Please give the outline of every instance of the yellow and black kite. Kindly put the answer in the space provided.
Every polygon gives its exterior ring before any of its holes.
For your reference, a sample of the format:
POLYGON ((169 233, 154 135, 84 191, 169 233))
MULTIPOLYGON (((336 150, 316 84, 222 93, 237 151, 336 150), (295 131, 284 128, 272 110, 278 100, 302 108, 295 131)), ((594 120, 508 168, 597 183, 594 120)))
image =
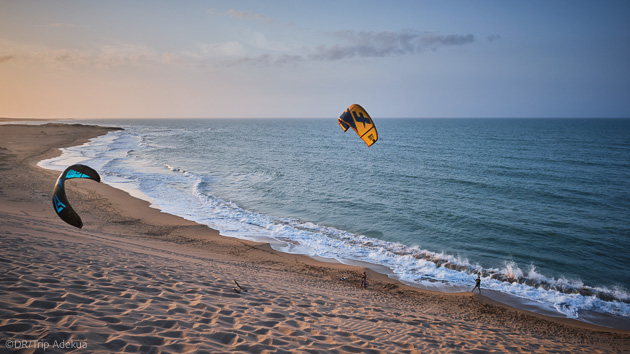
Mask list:
POLYGON ((345 132, 351 126, 358 135, 369 147, 377 141, 378 135, 374 123, 364 108, 357 104, 353 104, 345 110, 338 120, 339 124, 345 132))

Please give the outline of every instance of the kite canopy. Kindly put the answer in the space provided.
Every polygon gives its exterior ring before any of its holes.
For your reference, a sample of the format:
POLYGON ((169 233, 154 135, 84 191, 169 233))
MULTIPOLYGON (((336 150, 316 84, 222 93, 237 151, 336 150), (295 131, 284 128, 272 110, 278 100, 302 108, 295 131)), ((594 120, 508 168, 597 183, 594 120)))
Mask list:
POLYGON ((338 121, 344 132, 351 126, 357 134, 368 146, 368 147, 375 143, 378 139, 378 135, 374 123, 364 108, 357 104, 353 104, 347 108, 339 118, 338 121))
POLYGON ((100 175, 94 170, 86 165, 76 164, 69 167, 61 173, 54 187, 52 201, 54 209, 60 218, 69 224, 82 229, 83 224, 80 218, 70 205, 67 199, 65 191, 65 182, 67 179, 78 178, 85 178, 100 182, 100 175))

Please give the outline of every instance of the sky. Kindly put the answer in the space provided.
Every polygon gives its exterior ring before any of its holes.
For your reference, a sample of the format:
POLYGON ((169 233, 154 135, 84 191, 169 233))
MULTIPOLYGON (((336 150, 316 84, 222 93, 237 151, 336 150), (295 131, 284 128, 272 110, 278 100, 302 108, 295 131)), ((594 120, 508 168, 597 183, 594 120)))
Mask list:
POLYGON ((351 104, 359 103, 374 117, 442 118, 446 117, 630 117, 630 0, 437 1, 333 1, 275 0, 266 1, 60 0, 0 0, 0 117, 31 118, 221 118, 243 117, 336 118, 351 104))

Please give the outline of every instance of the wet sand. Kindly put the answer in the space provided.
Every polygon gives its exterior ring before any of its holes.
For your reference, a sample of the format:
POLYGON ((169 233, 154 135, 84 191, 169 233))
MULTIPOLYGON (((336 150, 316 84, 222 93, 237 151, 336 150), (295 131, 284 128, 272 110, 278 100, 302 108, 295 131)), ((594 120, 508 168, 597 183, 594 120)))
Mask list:
POLYGON ((51 192, 59 173, 37 167, 36 162, 59 154, 59 147, 78 145, 107 132, 106 128, 67 124, 42 125, 0 125, 0 337, 0 348, 30 352, 174 352, 219 352, 232 351, 255 352, 454 352, 630 352, 630 332, 600 327, 572 320, 547 317, 507 306, 475 293, 444 294, 409 287, 367 269, 371 287, 366 291, 359 288, 362 267, 320 262, 307 257, 276 252, 269 245, 220 236, 217 231, 149 207, 148 203, 106 185, 84 180, 73 180, 67 187, 68 198, 84 221, 83 230, 66 224, 57 217, 52 208, 51 192))

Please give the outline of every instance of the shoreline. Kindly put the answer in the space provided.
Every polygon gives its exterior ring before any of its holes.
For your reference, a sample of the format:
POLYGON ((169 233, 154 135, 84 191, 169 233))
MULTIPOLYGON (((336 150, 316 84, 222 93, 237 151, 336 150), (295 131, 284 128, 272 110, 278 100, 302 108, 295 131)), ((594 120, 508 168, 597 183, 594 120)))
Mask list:
MULTIPOLYGON (((148 202, 134 198, 125 192, 106 185, 77 180, 67 194, 84 221, 84 228, 76 231, 58 219, 50 207, 50 192, 59 172, 36 167, 37 162, 60 153, 58 148, 78 145, 106 132, 107 128, 81 125, 51 124, 42 126, 0 125, 1 195, 3 216, 2 231, 8 243, 13 236, 25 240, 30 237, 55 245, 84 244, 111 249, 123 255, 131 252, 150 259, 161 267, 169 267, 171 262, 179 263, 184 271, 198 267, 204 269, 214 266, 232 274, 245 287, 256 289, 250 293, 236 293, 228 277, 213 274, 219 286, 190 283, 198 293, 215 294, 229 306, 234 320, 236 309, 243 300, 261 312, 242 307, 241 312, 250 312, 251 321, 273 312, 271 329, 260 324, 247 331, 225 318, 206 330, 216 334, 219 327, 223 335, 205 340, 189 341, 196 331, 181 324, 182 338, 154 341, 158 347, 182 344, 181 348, 225 350, 240 345, 264 346, 268 342, 288 343, 286 348, 300 350, 329 350, 346 346, 388 351, 387 340, 358 324, 374 322, 376 314, 390 311, 411 320, 416 325, 409 328, 395 321, 386 324, 400 331, 399 342, 421 351, 440 350, 442 344, 415 336, 413 327, 419 326, 451 344, 456 342, 463 348, 509 351, 507 343, 518 342, 524 350, 584 350, 584 344, 594 351, 630 351, 630 331, 607 328, 569 319, 547 317, 501 304, 487 297, 464 293, 450 294, 418 289, 401 283, 368 269, 371 287, 368 291, 358 290, 358 277, 365 267, 321 262, 306 256, 277 252, 269 245, 221 236, 212 229, 150 207, 148 202), (342 329, 344 320, 357 323, 350 331, 332 330, 323 319, 335 319, 336 326, 342 329), (259 298, 254 299, 253 292, 261 291, 283 299, 284 306, 259 298), (27 188, 19 188, 21 181, 12 174, 33 176, 27 188), (302 343, 285 338, 280 328, 288 327, 302 343), (310 316, 302 316, 304 307, 320 313, 319 323, 310 316), (456 338, 475 337, 476 348, 456 338), (499 334, 507 326, 517 334, 499 334), (542 335, 544 347, 532 347, 542 335), (338 306, 326 298, 336 299, 339 303, 358 307, 338 306), (441 328, 426 325, 438 322, 448 324, 441 328), (266 329, 265 335, 246 335, 266 329), (9 136, 19 136, 21 141, 12 141, 9 136), (314 302, 308 297, 321 299, 323 303, 314 302), (337 332, 353 332, 351 337, 337 332), (260 279, 273 279, 270 285, 260 279), (349 281, 337 281, 345 275, 349 281), (312 332, 305 331, 307 322, 312 332)), ((142 341, 121 332, 99 338, 88 337, 92 348, 109 350, 142 346, 142 341), (111 347, 115 341, 121 348, 111 347)), ((32 303, 42 300, 24 290, 13 290, 10 285, 2 294, 18 301, 10 306, 28 314, 32 303)), ((20 335, 17 324, 1 299, 0 331, 14 337, 20 335)), ((83 319, 80 303, 57 301, 51 311, 64 305, 75 308, 76 321, 99 322, 98 318, 83 319)), ((132 312, 114 317, 104 331, 115 332, 118 324, 129 322, 132 312)), ((221 308, 210 296, 207 301, 187 306, 181 301, 173 301, 174 309, 181 308, 194 317, 190 307, 204 303, 221 308)), ((29 329, 22 332, 35 332, 46 319, 31 320, 29 329)), ((82 330, 47 324, 55 328, 59 327, 79 338, 82 330)), ((77 280, 98 284, 93 274, 77 280)), ((121 265, 111 265, 86 249, 108 268, 115 269, 121 265)), ((84 257, 71 261, 79 268, 87 262, 84 257)), ((153 337, 170 338, 154 328, 153 337)), ((159 316, 144 308, 145 316, 159 316)), ((112 304, 104 304, 105 308, 121 310, 112 304)), ((9 258, 9 264, 16 264, 20 258, 9 258)), ((135 286, 147 288, 146 281, 135 286)), ((173 291, 172 296, 176 298, 182 293, 173 291)), ((86 297, 75 291, 73 297, 86 297)), ((174 276, 169 281, 178 282, 174 276)))

